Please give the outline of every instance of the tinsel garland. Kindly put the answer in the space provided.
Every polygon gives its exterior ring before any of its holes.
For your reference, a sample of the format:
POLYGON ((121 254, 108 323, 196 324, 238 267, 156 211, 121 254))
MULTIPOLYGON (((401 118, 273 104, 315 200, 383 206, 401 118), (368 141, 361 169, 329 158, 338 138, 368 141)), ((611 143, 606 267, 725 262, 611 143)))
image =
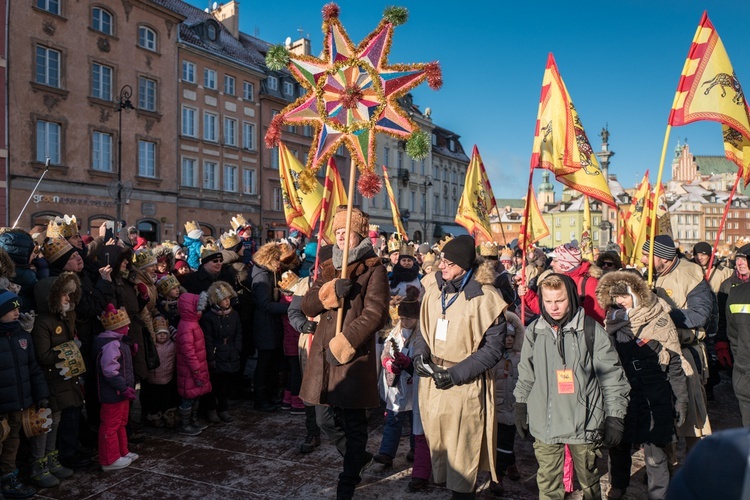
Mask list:
POLYGON ((364 171, 357 182, 358 190, 362 196, 371 199, 381 191, 383 186, 382 179, 372 170, 364 171))

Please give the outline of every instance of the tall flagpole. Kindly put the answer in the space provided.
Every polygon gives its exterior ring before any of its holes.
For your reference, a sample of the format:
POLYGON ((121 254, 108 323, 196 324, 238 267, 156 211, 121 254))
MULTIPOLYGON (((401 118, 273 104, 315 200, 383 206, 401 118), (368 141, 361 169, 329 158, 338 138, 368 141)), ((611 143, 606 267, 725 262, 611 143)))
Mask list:
MULTIPOLYGON (((530 196, 532 196, 533 190, 533 180, 534 168, 530 168, 528 187, 524 215, 522 249, 522 258, 521 281, 524 286, 527 285, 526 280, 526 269, 527 265, 526 254, 528 235, 528 226, 530 202, 530 196)), ((525 325, 525 307, 522 298, 521 303, 521 320, 525 325)))
MULTIPOLYGON (((652 206, 652 210, 649 215, 651 219, 650 237, 648 265, 648 285, 650 288, 653 284, 653 273, 654 243, 656 228, 655 220, 653 220, 656 213, 656 208, 652 206)), ((661 183, 669 138, 671 130, 671 125, 668 123, 666 130, 656 184, 655 183, 657 191, 661 183)), ((644 208, 647 208, 647 204, 644 204, 644 208)), ((634 253, 638 251, 638 249, 634 249, 634 253)))
MULTIPOLYGON (((353 206, 355 185, 355 181, 357 169, 355 160, 352 157, 350 167, 350 175, 348 189, 347 209, 345 231, 346 231, 344 243, 342 266, 341 275, 341 279, 347 279, 348 271, 348 260, 350 239, 351 221, 353 210, 353 206)), ((337 317, 337 322, 336 335, 342 333, 345 299, 340 298, 340 305, 337 317)))
POLYGON ((705 276, 705 280, 708 282, 713 265, 715 256, 723 229, 726 221, 733 197, 735 193, 742 175, 742 170, 738 168, 738 173, 732 189, 728 198, 726 206, 717 234, 710 259, 705 276))

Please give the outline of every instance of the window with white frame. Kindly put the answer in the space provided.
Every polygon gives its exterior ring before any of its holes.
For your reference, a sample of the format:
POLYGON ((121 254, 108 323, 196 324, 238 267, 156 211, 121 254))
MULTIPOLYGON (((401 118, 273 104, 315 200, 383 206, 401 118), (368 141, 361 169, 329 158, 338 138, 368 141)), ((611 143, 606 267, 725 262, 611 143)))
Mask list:
POLYGON ((112 155, 113 139, 112 135, 104 132, 94 131, 92 135, 92 169, 95 170, 105 172, 112 172, 113 168, 112 155))
POLYGON ((267 85, 269 90, 278 90, 278 78, 273 76, 268 76, 267 81, 267 85))
POLYGON ((182 125, 181 132, 183 136, 192 137, 197 137, 197 110, 189 107, 183 106, 182 111, 182 125))
POLYGON ((244 168, 243 171, 243 193, 249 195, 256 194, 256 173, 255 169, 244 168))
POLYGON ((182 80, 189 83, 196 83, 196 78, 195 71, 196 67, 194 63, 184 60, 182 62, 182 80))
POLYGON ((36 4, 37 8, 44 10, 53 14, 60 15, 60 4, 59 0, 36 0, 36 4))
POLYGON ((208 161, 204 161, 204 188, 210 190, 217 190, 219 185, 218 180, 219 175, 218 166, 216 162, 208 161))
POLYGON ((212 69, 204 68, 204 80, 203 84, 206 89, 217 89, 217 72, 212 69))
POLYGON ((555 241, 561 241, 561 235, 560 231, 556 231, 555 234, 555 241))
POLYGON ((255 124, 247 122, 243 122, 242 141, 242 148, 248 150, 255 150, 255 124))
POLYGON ((156 32, 150 28, 145 26, 140 26, 138 33, 138 45, 142 48, 152 51, 157 51, 157 41, 156 32))
POLYGON ((156 111, 156 103, 157 81, 143 77, 139 77, 139 108, 148 111, 156 111))
POLYGON ((182 158, 181 185, 187 187, 197 187, 197 177, 198 179, 197 170, 197 160, 193 158, 182 158))
POLYGON ((228 192, 237 192, 238 188, 237 183, 237 167, 230 165, 225 165, 224 170, 224 190, 228 192))
POLYGON ((111 67, 96 63, 92 63, 92 96, 96 98, 108 101, 112 101, 112 77, 113 71, 111 67))
POLYGON ((294 85, 290 82, 284 82, 283 89, 284 94, 289 96, 293 96, 294 94, 294 85))
POLYGON ((271 168, 276 169, 280 168, 279 167, 279 151, 278 147, 275 147, 271 149, 271 168))
POLYGON ((49 156, 51 164, 59 165, 61 162, 61 124, 39 120, 36 127, 36 160, 44 163, 49 156))
POLYGON ((253 101, 254 99, 254 87, 253 83, 245 81, 243 83, 243 99, 247 101, 253 101))
POLYGON ((36 75, 35 82, 53 87, 60 88, 61 52, 39 45, 36 47, 35 70, 36 75))
POLYGON ((108 35, 112 35, 113 33, 112 15, 106 10, 97 6, 92 9, 92 29, 104 33, 108 35))
POLYGON ((232 118, 224 117, 224 143, 229 146, 237 146, 237 120, 232 118))
POLYGON ((403 168, 403 151, 397 151, 397 168, 399 169, 403 168))
POLYGON ((283 198, 282 191, 280 187, 274 187, 272 193, 272 210, 277 211, 283 211, 283 198))
POLYGON ((216 114, 205 111, 204 110, 203 130, 203 139, 207 141, 218 142, 218 137, 217 122, 218 118, 216 114))
POLYGON ((576 239, 576 233, 575 231, 571 231, 570 234, 569 241, 576 239))
POLYGON ((154 178, 156 177, 156 143, 151 141, 139 140, 138 145, 138 176, 154 178))
POLYGON ((576 221, 575 219, 571 217, 570 220, 570 225, 571 227, 575 227, 576 225, 576 221))
POLYGON ((414 212, 415 211, 416 201, 416 193, 413 191, 410 192, 410 197, 409 208, 410 212, 414 212))
POLYGON ((235 88, 235 81, 236 81, 234 77, 229 75, 224 75, 224 94, 234 96, 236 91, 235 88))

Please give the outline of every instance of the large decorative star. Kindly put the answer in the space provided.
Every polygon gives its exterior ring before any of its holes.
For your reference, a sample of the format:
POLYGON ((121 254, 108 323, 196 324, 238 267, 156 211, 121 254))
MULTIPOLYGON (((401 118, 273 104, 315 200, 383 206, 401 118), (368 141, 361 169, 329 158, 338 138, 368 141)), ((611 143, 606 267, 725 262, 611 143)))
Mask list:
POLYGON ((308 167, 314 171, 323 166, 342 143, 347 147, 362 172, 372 172, 376 161, 375 138, 378 131, 400 138, 407 139, 418 127, 398 105, 397 100, 426 79, 434 89, 442 84, 438 63, 403 64, 388 66, 387 61, 394 25, 385 18, 368 37, 355 48, 338 18, 338 7, 329 3, 324 10, 324 49, 322 58, 290 54, 288 68, 294 77, 308 92, 274 118, 266 138, 267 142, 275 142, 268 137, 280 137, 279 129, 284 124, 314 125, 316 132, 308 157, 308 167))

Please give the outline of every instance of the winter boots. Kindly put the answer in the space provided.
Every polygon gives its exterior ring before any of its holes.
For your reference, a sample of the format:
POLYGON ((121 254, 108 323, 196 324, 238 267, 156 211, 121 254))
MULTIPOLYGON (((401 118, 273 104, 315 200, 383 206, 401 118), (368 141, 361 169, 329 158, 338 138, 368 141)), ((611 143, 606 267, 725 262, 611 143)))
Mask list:
POLYGON ((229 411, 223 410, 225 411, 219 411, 217 415, 222 422, 229 423, 235 420, 234 419, 228 412, 229 411))
POLYGON ((216 410, 209 410, 207 414, 207 417, 210 423, 215 424, 222 422, 216 410))
POLYGON ((182 435, 191 436, 195 436, 199 435, 203 430, 195 427, 191 424, 192 408, 185 408, 179 407, 180 422, 180 426, 178 429, 178 433, 182 435))
POLYGON ((33 487, 22 484, 18 477, 18 470, 16 469, 15 471, 5 474, 0 477, 0 492, 5 499, 12 498, 28 498, 34 496, 37 490, 33 487))
POLYGON ((167 428, 174 428, 178 426, 177 408, 171 408, 163 412, 163 419, 164 423, 167 428))
POLYGON ((33 461, 29 479, 30 484, 37 488, 50 488, 59 486, 60 482, 58 478, 51 474, 47 464, 46 456, 33 461))
POLYGON ((199 403, 196 399, 193 403, 191 410, 190 423, 193 427, 202 431, 208 428, 208 426, 200 422, 198 417, 199 403))
POLYGON ((165 425, 162 412, 159 412, 155 414, 147 414, 146 418, 148 422, 152 427, 159 428, 164 427, 165 425))
POLYGON ((65 479, 71 477, 74 473, 72 469, 67 468, 61 465, 58 454, 59 454, 58 450, 55 450, 46 455, 47 465, 50 473, 54 476, 59 479, 65 479))

